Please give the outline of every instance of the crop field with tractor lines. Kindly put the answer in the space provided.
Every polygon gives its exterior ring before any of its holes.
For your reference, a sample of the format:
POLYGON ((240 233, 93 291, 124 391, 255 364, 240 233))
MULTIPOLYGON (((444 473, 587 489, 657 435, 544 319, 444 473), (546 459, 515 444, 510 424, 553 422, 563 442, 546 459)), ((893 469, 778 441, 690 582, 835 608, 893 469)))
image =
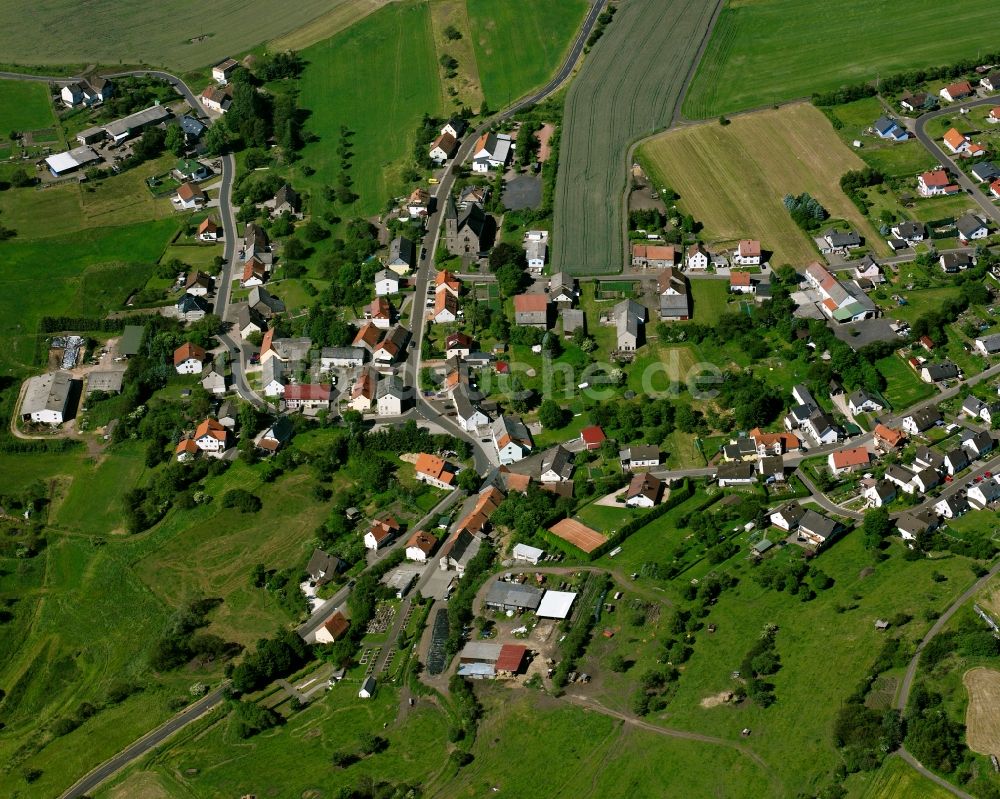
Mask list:
POLYGON ((690 68, 717 5, 699 0, 634 0, 621 6, 600 40, 594 46, 567 92, 556 191, 552 268, 582 275, 619 272, 623 265, 623 225, 621 196, 626 186, 627 152, 632 142, 669 125, 690 68))

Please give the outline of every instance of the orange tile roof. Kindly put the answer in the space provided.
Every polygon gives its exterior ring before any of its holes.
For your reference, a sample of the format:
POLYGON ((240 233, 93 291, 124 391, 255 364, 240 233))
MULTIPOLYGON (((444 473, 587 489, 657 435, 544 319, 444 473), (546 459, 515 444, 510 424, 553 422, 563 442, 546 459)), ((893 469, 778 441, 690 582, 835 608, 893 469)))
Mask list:
POLYGON ((174 353, 174 363, 175 367, 192 358, 204 363, 206 356, 206 351, 199 346, 189 342, 187 342, 176 349, 174 353))
POLYGON ((219 229, 219 225, 210 217, 208 217, 202 221, 196 232, 200 235, 206 232, 215 232, 219 229))
POLYGON ((738 251, 741 257, 759 257, 761 254, 761 245, 759 241, 755 240, 740 240, 738 246, 738 251))
POLYGON ((514 296, 514 304, 515 312, 521 313, 546 311, 549 300, 545 294, 533 293, 531 294, 522 294, 514 296))
POLYGON ((370 322, 366 322, 360 329, 353 341, 354 345, 364 344, 370 347, 374 347, 378 342, 381 336, 381 331, 375 325, 370 322))
POLYGON ((180 198, 186 202, 198 197, 204 198, 204 192, 197 183, 191 182, 185 182, 179 186, 177 193, 180 198))
POLYGON ((751 285, 751 276, 749 272, 741 271, 730 271, 730 282, 731 286, 748 287, 751 285))
POLYGON ((418 547, 425 555, 429 555, 433 550, 437 543, 437 539, 433 536, 422 530, 418 530, 411 535, 406 544, 406 548, 413 547, 418 547))
POLYGON ((956 128, 950 128, 944 135, 943 139, 948 145, 954 149, 957 149, 966 143, 966 139, 956 128))
POLYGON ((207 435, 221 441, 225 441, 227 437, 227 430, 215 419, 207 418, 196 429, 194 438, 199 439, 207 435))
POLYGON ((906 438, 905 433, 899 429, 890 428, 881 423, 877 423, 873 431, 876 439, 882 440, 891 447, 896 447, 906 438))
POLYGON ((950 178, 944 170, 935 170, 922 173, 920 177, 921 181, 928 187, 942 187, 947 186, 950 182, 950 178))
POLYGON ((846 449, 833 452, 832 457, 834 467, 840 469, 854 466, 867 465, 870 461, 870 455, 866 448, 861 447, 846 449))
POLYGON ((322 625, 332 637, 335 640, 345 633, 349 627, 349 622, 341 612, 337 611, 326 620, 322 625))
POLYGON ((455 476, 454 471, 447 462, 440 458, 428 453, 420 453, 417 458, 415 469, 418 474, 422 474, 439 481, 450 484, 454 480, 455 476))
POLYGON ((179 442, 175 450, 175 454, 196 454, 199 450, 194 440, 189 438, 186 438, 179 442))

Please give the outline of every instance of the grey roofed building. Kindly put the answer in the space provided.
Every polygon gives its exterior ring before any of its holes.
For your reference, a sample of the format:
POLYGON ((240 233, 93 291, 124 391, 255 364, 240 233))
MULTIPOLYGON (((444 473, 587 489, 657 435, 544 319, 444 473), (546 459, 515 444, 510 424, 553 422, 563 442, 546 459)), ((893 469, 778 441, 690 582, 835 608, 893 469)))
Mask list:
POLYGON ((390 243, 389 247, 388 266, 405 266, 412 268, 415 262, 415 249, 414 242, 408 238, 400 236, 393 239, 390 243))
POLYGON ((170 118, 171 114, 167 107, 160 105, 155 105, 120 119, 114 121, 105 126, 104 129, 109 137, 116 140, 132 135, 146 127, 160 123, 170 118))
POLYGON ((72 394, 74 381, 70 373, 63 371, 58 371, 35 376, 28 380, 21 406, 21 417, 29 417, 33 414, 52 414, 59 416, 59 423, 65 420, 67 414, 69 401, 72 394))
POLYGON ((365 351, 364 347, 347 346, 343 347, 323 347, 320 354, 322 362, 330 361, 334 366, 340 364, 356 364, 363 363, 365 358, 365 351))
POLYGON ((941 268, 946 272, 950 273, 971 268, 974 264, 972 256, 968 253, 960 252, 948 252, 941 255, 939 261, 941 268))
POLYGON ((277 382, 284 385, 284 366, 281 360, 277 358, 271 358, 262 362, 261 385, 265 390, 272 382, 277 382))
POLYGON ((913 479, 914 483, 919 485, 925 491, 937 485, 941 482, 941 476, 937 470, 929 467, 919 471, 915 474, 913 479))
POLYGON ((896 487, 892 482, 881 480, 875 483, 870 489, 877 494, 881 503, 884 504, 890 502, 897 494, 896 487))
POLYGON ((844 248, 858 247, 861 246, 861 239, 858 233, 854 230, 850 230, 846 232, 830 229, 824 235, 830 246, 837 249, 844 248))
POLYGON ((923 223, 911 221, 903 221, 894 226, 894 230, 899 237, 905 240, 921 239, 926 238, 926 227, 923 223))
POLYGON ((619 457, 620 461, 637 462, 655 461, 658 465, 660 458, 660 448, 656 445, 639 445, 619 450, 619 457))
POLYGON ((271 341, 271 348, 277 358, 284 362, 301 362, 305 361, 312 347, 312 341, 310 337, 304 336, 291 338, 273 338, 271 341))
POLYGON ((634 350, 641 346, 644 340, 643 327, 647 317, 647 311, 646 307, 632 299, 625 299, 616 304, 613 308, 613 316, 617 330, 617 346, 619 350, 634 350))
POLYGON ((983 350, 988 354, 994 354, 1000 351, 1000 333, 992 334, 977 339, 977 346, 983 350))
POLYGON ((771 515, 775 515, 779 514, 787 521, 789 529, 793 529, 799 524, 805 513, 805 509, 797 502, 789 502, 775 510, 771 515))
POLYGON ((830 539, 835 532, 838 526, 838 522, 833 519, 822 515, 811 509, 807 509, 800 521, 799 526, 800 532, 811 533, 816 537, 825 541, 830 539))
POLYGON ((957 378, 959 375, 959 369, 953 362, 943 362, 939 364, 931 364, 924 367, 929 379, 933 382, 938 382, 944 380, 957 378))
POLYGON ((486 606, 504 611, 511 610, 537 610, 542 598, 543 591, 530 585, 506 582, 497 580, 490 586, 484 601, 486 606))
POLYGON ((962 447, 968 450, 977 457, 991 451, 994 447, 994 442, 991 434, 987 431, 979 431, 970 433, 962 437, 962 447))
POLYGON ((388 396, 393 397, 402 401, 408 399, 411 393, 410 389, 404 386, 401 380, 396 375, 391 375, 386 378, 378 382, 376 394, 377 399, 388 396))
POLYGON ((758 463, 759 471, 762 478, 766 481, 770 480, 783 479, 785 474, 783 457, 779 455, 774 455, 761 458, 758 463))
POLYGON ((574 455, 559 444, 545 451, 542 455, 539 472, 539 476, 543 476, 548 472, 553 472, 561 481, 570 480, 574 467, 574 455))
POLYGON ((326 552, 319 548, 315 548, 307 565, 306 570, 311 579, 320 585, 330 581, 335 575, 344 570, 346 565, 341 559, 326 552))
POLYGON ((982 220, 970 213, 966 213, 959 218, 956 222, 956 227, 962 236, 966 239, 970 239, 981 233, 986 227, 982 220))
POLYGON ((720 484, 737 481, 744 482, 749 482, 754 480, 756 475, 754 465, 746 462, 724 462, 717 465, 716 477, 720 484))
POLYGON ((266 232, 256 222, 251 222, 246 225, 243 242, 244 249, 243 254, 243 261, 249 261, 255 256, 265 264, 270 264, 272 260, 272 255, 270 251, 270 243, 266 232))
POLYGON ((886 479, 900 485, 909 484, 912 480, 914 473, 907 469, 897 464, 890 464, 886 469, 884 474, 886 479))
POLYGON ((200 138, 207 128, 207 126, 195 117, 189 114, 186 114, 180 118, 180 125, 184 133, 194 138, 200 138))
POLYGON ((280 214, 286 211, 293 213, 298 212, 300 205, 300 198, 298 194, 290 185, 286 183, 278 190, 273 199, 275 212, 280 214))
POLYGON ((687 294, 680 295, 660 295, 660 319, 667 319, 686 320, 690 315, 690 301, 687 294))
POLYGON ((909 538, 914 539, 923 532, 937 528, 939 523, 937 517, 930 510, 925 510, 918 513, 902 512, 896 520, 897 529, 904 538, 909 538))
POLYGON ((266 318, 285 311, 285 305, 280 299, 271 294, 264 287, 253 287, 248 296, 248 303, 250 308, 257 311, 266 318))
POLYGON ((575 309, 565 309, 559 314, 562 320, 563 330, 563 334, 567 336, 572 335, 576 330, 581 329, 586 333, 586 325, 585 314, 583 310, 575 309))
POLYGON ((87 376, 87 387, 86 392, 88 395, 95 392, 116 393, 120 393, 122 389, 124 373, 123 371, 92 371, 87 376))
POLYGON ((921 408, 909 415, 912 418, 917 429, 921 431, 928 429, 933 426, 942 419, 940 412, 935 408, 921 408))
POLYGON ((977 181, 982 182, 991 182, 1000 176, 1000 169, 993 163, 988 161, 979 163, 973 166, 970 171, 977 181))
POLYGON ((177 311, 182 314, 186 314, 199 312, 204 313, 208 313, 210 309, 208 302, 203 298, 199 296, 185 293, 176 304, 177 311))
POLYGON ((267 321, 261 313, 247 303, 241 303, 238 305, 237 318, 237 329, 242 332, 252 325, 258 327, 261 332, 265 332, 268 328, 267 321))
POLYGON ((915 463, 921 468, 941 468, 944 463, 944 456, 940 453, 924 445, 920 445, 915 451, 915 463))

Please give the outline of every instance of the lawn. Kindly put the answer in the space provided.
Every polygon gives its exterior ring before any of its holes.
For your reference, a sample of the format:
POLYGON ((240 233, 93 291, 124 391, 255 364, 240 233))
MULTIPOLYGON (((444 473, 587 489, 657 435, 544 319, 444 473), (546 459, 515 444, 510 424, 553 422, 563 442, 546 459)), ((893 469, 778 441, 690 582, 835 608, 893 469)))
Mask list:
POLYGON ((935 391, 934 387, 922 382, 919 377, 902 358, 896 355, 891 355, 876 361, 876 368, 886 378, 887 387, 883 393, 895 411, 899 411, 934 395, 935 391))
POLYGON ((628 369, 628 387, 639 395, 648 395, 666 391, 678 385, 686 385, 699 356, 693 345, 648 345, 628 369))
POLYGON ((586 525, 609 536, 625 523, 644 514, 646 511, 639 509, 628 508, 623 505, 611 506, 606 506, 590 503, 575 513, 574 517, 586 525))
POLYGON ((9 131, 30 131, 49 127, 55 122, 46 84, 42 82, 0 80, 0 117, 3 121, 4 138, 9 131))
POLYGON ((352 19, 362 13, 353 0, 306 0, 292 5, 276 0, 221 0, 212 6, 212 14, 205 14, 202 8, 185 0, 170 0, 154 5, 144 5, 124 14, 118 0, 98 0, 87 5, 86 35, 81 35, 79 26, 63 24, 79 6, 71 0, 56 0, 41 7, 29 0, 14 0, 0 6, 0 46, 5 62, 30 65, 61 64, 148 64, 179 70, 190 70, 216 63, 294 30, 343 5, 349 8, 352 19))
POLYGON ((964 54, 988 50, 995 42, 991 9, 973 0, 960 0, 948 8, 948 36, 941 37, 941 6, 933 0, 910 0, 905 6, 905 25, 897 15, 865 0, 831 0, 823 5, 824 21, 822 36, 817 36, 815 8, 798 0, 758 0, 754 2, 728 2, 721 13, 682 108, 687 118, 702 119, 797 98, 904 70, 954 62, 964 54))
POLYGON ((33 366, 35 355, 35 335, 40 318, 45 315, 100 316, 123 303, 131 286, 121 281, 122 274, 127 273, 135 278, 141 270, 124 264, 153 265, 176 230, 177 220, 165 219, 112 228, 90 228, 76 233, 31 240, 16 238, 0 244, 0 257, 8 271, 6 290, 0 299, 0 330, 8 342, 0 361, 0 373, 19 373, 33 366), (81 290, 85 282, 101 289, 97 293, 81 290), (45 291, 37 288, 44 283, 45 291), (118 271, 103 272, 110 268, 118 271))
POLYGON ((688 72, 713 16, 714 4, 684 2, 680 0, 638 0, 621 4, 600 40, 592 48, 566 93, 556 190, 552 250, 552 270, 581 274, 619 273, 625 264, 622 236, 622 204, 617 201, 626 187, 626 156, 632 142, 668 125, 688 72))
POLYGON ((785 195, 807 192, 820 201, 833 218, 847 220, 869 241, 882 248, 881 238, 839 188, 839 179, 847 170, 863 168, 864 164, 837 136, 830 123, 819 110, 807 103, 737 117, 727 126, 710 123, 670 131, 643 144, 639 151, 658 182, 670 187, 680 195, 679 205, 705 226, 701 234, 709 244, 751 237, 761 239, 763 248, 773 252, 772 265, 790 263, 799 267, 819 257, 810 236, 796 225, 781 201, 785 195))
POLYGON ((730 295, 727 281, 719 280, 696 279, 690 281, 690 288, 692 300, 692 320, 704 324, 714 324, 722 314, 737 311, 738 305, 729 303, 730 295))
POLYGON ((352 131, 353 158, 350 169, 354 191, 361 198, 344 211, 344 216, 366 216, 380 212, 390 198, 401 195, 408 188, 401 171, 410 160, 417 131, 423 114, 440 115, 445 112, 441 95, 439 71, 431 29, 430 10, 426 3, 391 4, 337 35, 302 52, 308 65, 301 78, 300 105, 311 112, 305 128, 319 139, 305 146, 302 161, 316 171, 313 175, 296 177, 296 182, 312 192, 314 208, 322 199, 322 186, 335 184, 340 173, 340 159, 336 152, 342 124, 352 131))
POLYGON ((586 0, 467 0, 468 19, 483 93, 490 108, 507 106, 532 89, 545 83, 561 63, 588 7, 586 0))

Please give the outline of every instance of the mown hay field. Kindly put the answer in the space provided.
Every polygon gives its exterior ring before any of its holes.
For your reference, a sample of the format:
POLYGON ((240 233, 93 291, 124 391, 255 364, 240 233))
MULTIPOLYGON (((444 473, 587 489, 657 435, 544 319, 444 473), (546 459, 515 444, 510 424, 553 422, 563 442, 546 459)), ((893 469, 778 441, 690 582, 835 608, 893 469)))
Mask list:
POLYGON ((0 4, 0 52, 4 62, 29 65, 146 63, 183 71, 213 64, 294 30, 341 6, 350 7, 349 19, 355 19, 363 12, 354 8, 356 0, 301 0, 293 4, 278 0, 217 0, 209 5, 182 0, 162 0, 156 3, 123 2, 119 0, 92 0, 84 6, 72 0, 54 0, 41 4, 27 0, 13 0, 0 4))
POLYGON ((957 0, 944 7, 934 0, 907 0, 906 4, 873 3, 868 0, 825 0, 819 17, 816 4, 793 0, 729 0, 720 16, 683 107, 685 117, 701 119, 793 99, 909 69, 946 64, 996 49, 995 8, 976 0, 957 0))
POLYGON ((969 700, 966 715, 966 738, 969 748, 981 754, 988 755, 1000 753, 1000 671, 982 667, 969 670, 963 677, 963 682, 968 692, 969 700))
POLYGON ((643 144, 639 152, 658 181, 674 189, 680 195, 679 206, 705 226, 701 234, 707 243, 730 242, 743 238, 761 239, 763 248, 773 252, 772 263, 802 266, 820 257, 810 237, 795 224, 781 201, 785 194, 811 193, 828 210, 832 218, 848 220, 870 242, 883 246, 877 233, 839 188, 839 179, 847 170, 864 168, 864 163, 839 140, 828 120, 813 105, 802 103, 738 117, 725 127, 711 122, 670 131, 643 144))
POLYGON ((583 275, 620 272, 624 264, 622 195, 626 186, 627 152, 632 142, 669 124, 686 78, 714 11, 715 3, 674 0, 631 0, 621 6, 601 39, 596 43, 567 92, 559 159, 552 252, 554 269, 583 275))

